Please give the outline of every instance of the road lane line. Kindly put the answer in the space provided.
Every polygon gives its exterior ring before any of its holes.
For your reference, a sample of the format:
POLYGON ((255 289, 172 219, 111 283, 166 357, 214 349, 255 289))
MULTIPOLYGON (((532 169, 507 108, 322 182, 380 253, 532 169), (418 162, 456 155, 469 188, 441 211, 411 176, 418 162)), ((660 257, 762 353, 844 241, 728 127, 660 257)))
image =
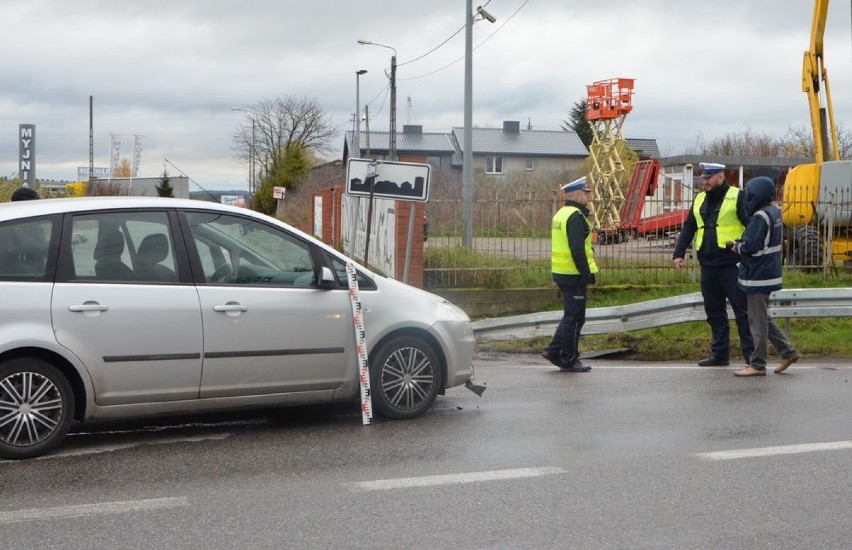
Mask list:
MULTIPOLYGON (((47 455, 36 457, 29 460, 46 460, 71 457, 106 453, 129 449, 142 446, 147 446, 164 444, 191 443, 213 440, 223 440, 231 436, 231 433, 182 437, 171 437, 154 439, 147 441, 138 441, 126 443, 98 445, 100 446, 83 448, 75 450, 63 451, 47 455)), ((0 464, 5 463, 13 463, 19 461, 13 460, 0 460, 0 464)))
POLYGON ((562 468, 554 467, 543 467, 541 468, 525 468, 462 473, 456 474, 437 475, 358 482, 345 484, 355 489, 363 491, 388 490, 395 489, 459 484, 468 483, 538 477, 566 473, 562 468))
POLYGON ((0 524, 5 524, 53 519, 65 519, 99 515, 149 511, 189 506, 188 497, 173 497, 169 498, 108 502, 89 504, 18 510, 14 511, 0 512, 0 524))
POLYGON ((852 441, 838 441, 832 442, 776 446, 758 448, 724 451, 715 452, 699 453, 695 456, 712 461, 719 460, 731 460, 745 458, 761 457, 822 451, 852 449, 852 441))
MULTIPOLYGON (((741 369, 744 365, 736 365, 713 367, 702 367, 695 365, 637 365, 599 364, 588 362, 594 369, 601 370, 688 370, 708 372, 719 371, 727 371, 741 369)), ((795 371, 808 370, 852 370, 852 365, 829 365, 825 364, 807 365, 800 365, 797 363, 795 367, 795 371)), ((488 367, 494 366, 500 368, 547 370, 556 371, 555 367, 551 365, 506 364, 502 365, 484 365, 488 367)))

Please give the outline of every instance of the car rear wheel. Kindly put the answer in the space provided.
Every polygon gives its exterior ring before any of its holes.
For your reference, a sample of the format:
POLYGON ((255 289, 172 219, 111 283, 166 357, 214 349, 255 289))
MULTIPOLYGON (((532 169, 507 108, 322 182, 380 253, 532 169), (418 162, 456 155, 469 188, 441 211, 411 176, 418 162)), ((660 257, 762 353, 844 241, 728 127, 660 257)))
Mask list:
POLYGON ((0 457, 11 459, 30 458, 44 454, 59 444, 69 429, 74 408, 74 396, 69 382, 54 366, 43 360, 31 358, 19 358, 0 365, 0 457))
POLYGON ((392 339, 384 344, 374 355, 370 369, 371 393, 373 402, 379 414, 389 419, 405 419, 417 417, 427 411, 434 402, 443 385, 443 375, 439 359, 431 347, 420 339, 407 336, 401 336, 392 339))

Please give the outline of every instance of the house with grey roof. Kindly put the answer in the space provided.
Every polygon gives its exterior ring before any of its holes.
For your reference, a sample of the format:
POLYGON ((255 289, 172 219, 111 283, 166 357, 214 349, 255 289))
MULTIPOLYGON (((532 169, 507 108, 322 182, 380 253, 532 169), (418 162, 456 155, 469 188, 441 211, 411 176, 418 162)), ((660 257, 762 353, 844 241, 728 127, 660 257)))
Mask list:
MULTIPOLYGON (((545 130, 521 129, 519 121, 504 121, 501 128, 472 127, 473 172, 498 181, 511 175, 524 174, 531 176, 552 176, 576 173, 581 170, 589 153, 577 134, 571 130, 545 130)), ((463 127, 454 127, 449 133, 437 132, 424 132, 422 125, 405 125, 396 136, 398 161, 428 163, 446 178, 461 180, 464 134, 463 127)), ((388 159, 389 131, 362 131, 360 137, 360 150, 354 154, 354 132, 348 131, 345 137, 343 157, 345 162, 349 157, 361 158, 388 159)), ((640 159, 659 158, 659 150, 655 139, 626 138, 627 145, 639 153, 640 159)))
MULTIPOLYGON (((575 132, 562 130, 543 130, 521 129, 519 121, 505 121, 502 128, 472 128, 472 136, 474 172, 498 180, 513 174, 544 175, 571 172, 580 169, 589 152, 575 132)), ((438 172, 460 180, 463 156, 464 128, 455 126, 450 133, 427 133, 418 125, 406 125, 397 135, 397 156, 399 161, 428 163, 438 172)), ((356 157, 386 159, 388 155, 389 132, 361 132, 360 142, 361 150, 356 157)), ((348 159, 354 148, 354 132, 347 132, 344 147, 344 160, 348 159)))

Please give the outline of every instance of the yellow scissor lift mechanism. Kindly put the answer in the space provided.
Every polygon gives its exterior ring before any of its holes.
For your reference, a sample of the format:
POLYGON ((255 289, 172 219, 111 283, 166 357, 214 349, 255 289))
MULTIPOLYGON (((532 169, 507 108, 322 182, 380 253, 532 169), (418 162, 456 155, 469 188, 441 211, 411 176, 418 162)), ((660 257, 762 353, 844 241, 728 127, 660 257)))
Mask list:
POLYGON ((620 214, 625 198, 622 190, 626 187, 628 175, 621 157, 626 145, 621 131, 626 115, 632 110, 633 78, 614 78, 599 81, 587 86, 586 118, 590 125, 593 133, 593 138, 590 148, 591 165, 588 176, 589 185, 594 190, 590 209, 597 233, 601 236, 603 242, 613 241, 620 242, 627 238, 620 228, 620 214))

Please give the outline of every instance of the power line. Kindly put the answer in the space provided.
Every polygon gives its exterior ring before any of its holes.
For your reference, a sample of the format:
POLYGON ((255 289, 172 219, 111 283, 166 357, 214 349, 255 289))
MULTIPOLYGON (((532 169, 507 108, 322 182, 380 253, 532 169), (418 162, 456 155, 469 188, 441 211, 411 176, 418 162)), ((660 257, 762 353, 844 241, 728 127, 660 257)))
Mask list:
MULTIPOLYGON (((488 36, 473 48, 474 51, 484 44, 489 40, 507 24, 528 4, 530 0, 524 0, 523 2, 512 15, 511 15, 488 36)), ((463 55, 450 63, 431 72, 418 76, 406 78, 399 78, 396 80, 414 80, 433 75, 448 68, 457 63, 466 57, 463 55)))

